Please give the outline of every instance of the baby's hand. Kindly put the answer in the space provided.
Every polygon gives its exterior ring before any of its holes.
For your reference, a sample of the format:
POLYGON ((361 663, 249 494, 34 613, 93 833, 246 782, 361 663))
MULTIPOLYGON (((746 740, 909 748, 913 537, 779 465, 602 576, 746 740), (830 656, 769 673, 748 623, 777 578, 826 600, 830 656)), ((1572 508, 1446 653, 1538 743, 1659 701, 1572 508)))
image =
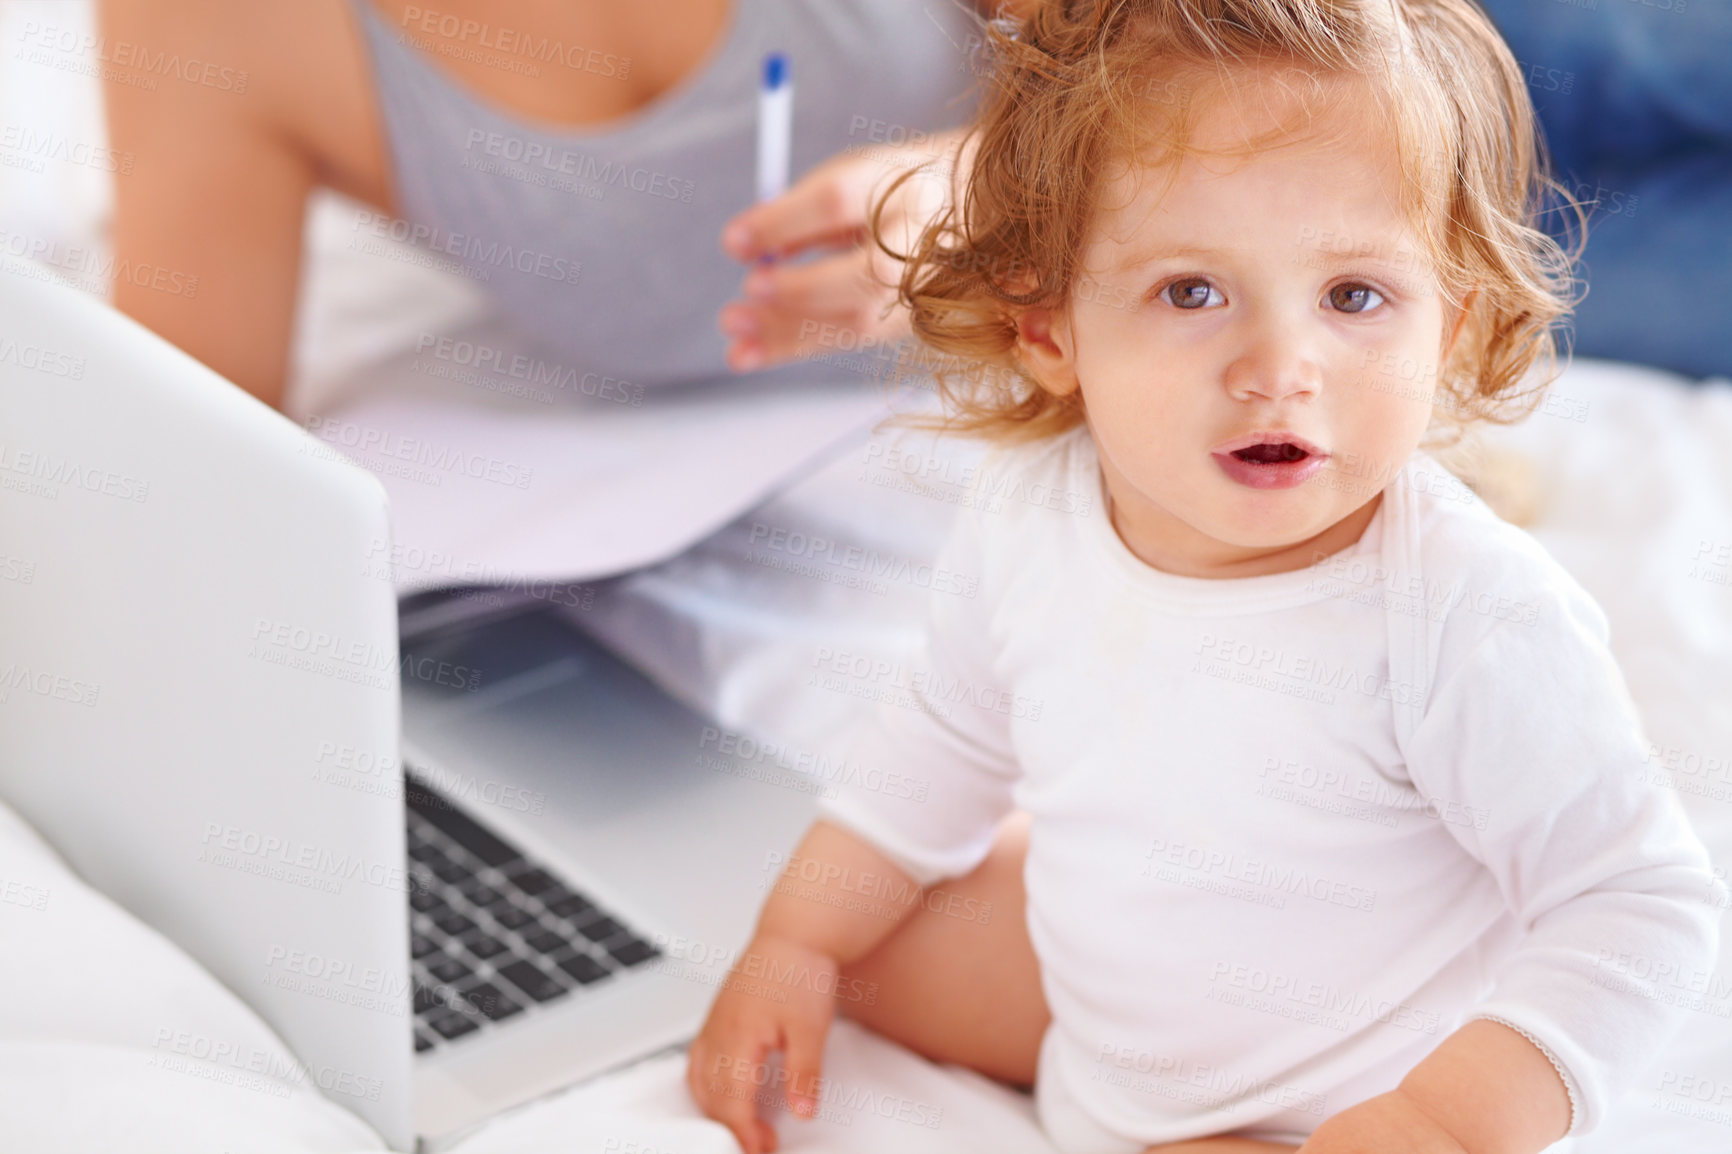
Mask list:
POLYGON ((1355 1105, 1330 1118, 1317 1128, 1299 1149, 1298 1154, 1461 1154, 1468 1154, 1467 1149, 1444 1129, 1442 1125, 1422 1110, 1411 1096, 1398 1089, 1355 1105))
POLYGON ((823 953, 791 941, 761 935, 754 938, 718 994, 702 1029, 688 1051, 687 1083, 697 1103, 706 1115, 729 1126, 746 1154, 767 1154, 777 1149, 776 1131, 756 1113, 760 1102, 774 1106, 784 1097, 789 1111, 808 1118, 816 1113, 824 1042, 833 1017, 837 962, 823 953), (771 1078, 765 1063, 777 1051, 785 1054, 782 1070, 771 1078), (801 974, 799 981, 778 981, 777 975, 801 974))

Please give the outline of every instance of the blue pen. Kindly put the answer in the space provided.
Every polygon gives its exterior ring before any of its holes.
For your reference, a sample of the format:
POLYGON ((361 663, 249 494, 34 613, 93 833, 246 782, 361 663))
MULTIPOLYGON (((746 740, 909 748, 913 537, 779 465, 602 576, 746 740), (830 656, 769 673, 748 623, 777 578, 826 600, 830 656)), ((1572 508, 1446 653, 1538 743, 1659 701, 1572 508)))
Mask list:
POLYGON ((788 187, 792 132, 793 90, 790 62, 784 53, 769 53, 764 59, 759 95, 757 145, 757 198, 760 203, 781 196, 788 187))

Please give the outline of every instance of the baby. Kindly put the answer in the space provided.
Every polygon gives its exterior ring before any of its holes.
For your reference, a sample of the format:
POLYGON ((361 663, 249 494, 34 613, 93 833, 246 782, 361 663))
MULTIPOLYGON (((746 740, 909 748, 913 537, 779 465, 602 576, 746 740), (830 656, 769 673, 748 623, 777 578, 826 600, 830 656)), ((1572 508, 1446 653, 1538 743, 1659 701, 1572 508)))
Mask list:
POLYGON ((1427 452, 1476 421, 1516 419, 1539 399, 1528 380, 1568 307, 1568 258, 1532 224, 1545 188, 1520 66, 1470 0, 1049 0, 990 28, 990 92, 963 154, 953 203, 907 253, 901 294, 926 345, 994 371, 945 378, 952 426, 1001 441, 987 468, 1028 494, 1069 494, 963 510, 938 567, 979 579, 977 596, 934 596, 914 695, 881 709, 855 749, 861 761, 927 784, 922 791, 856 790, 825 802, 690 1053, 692 1093, 753 1154, 776 1147, 752 1092, 770 1081, 800 1116, 817 1111, 824 1035, 838 1005, 924 1053, 1033 1085, 1038 1119, 1063 1154, 1259 1151, 1521 1154, 1592 1129, 1678 1023, 1677 994, 1714 966, 1719 886, 1675 799, 1643 776, 1644 742, 1596 605, 1534 540, 1501 520, 1427 452), (981 913, 982 877, 1007 875, 1026 880, 1026 906, 981 913), (1024 923, 1039 982, 1017 970, 1024 923))

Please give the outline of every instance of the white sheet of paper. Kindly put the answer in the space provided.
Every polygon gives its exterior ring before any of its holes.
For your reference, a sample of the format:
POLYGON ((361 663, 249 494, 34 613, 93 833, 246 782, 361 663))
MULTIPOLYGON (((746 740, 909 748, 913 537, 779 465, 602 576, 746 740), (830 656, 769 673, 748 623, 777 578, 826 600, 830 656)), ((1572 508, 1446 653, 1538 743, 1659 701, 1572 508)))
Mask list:
MULTIPOLYGON (((700 386, 647 389, 566 372, 563 386, 482 366, 453 343, 444 357, 412 350, 366 370, 364 383, 304 422, 325 451, 365 466, 382 481, 391 502, 395 541, 378 549, 376 573, 395 582, 399 595, 438 586, 592 580, 666 560, 714 531, 849 444, 862 441, 875 423, 891 414, 888 388, 863 374, 855 381, 801 379, 796 368, 777 380, 723 380, 700 386)), ((509 334, 484 328, 464 335, 472 348, 511 348, 509 334)))

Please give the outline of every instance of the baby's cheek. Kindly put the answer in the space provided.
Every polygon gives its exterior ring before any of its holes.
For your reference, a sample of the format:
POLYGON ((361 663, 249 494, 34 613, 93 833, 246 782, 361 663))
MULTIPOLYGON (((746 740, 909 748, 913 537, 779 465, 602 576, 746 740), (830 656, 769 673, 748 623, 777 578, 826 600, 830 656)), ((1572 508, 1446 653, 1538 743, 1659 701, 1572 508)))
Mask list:
POLYGON ((1411 455, 1431 423, 1434 414, 1435 370, 1408 376, 1399 372, 1379 375, 1375 380, 1376 387, 1368 390, 1356 419, 1367 441, 1377 446, 1373 451, 1383 458, 1396 463, 1403 462, 1411 455))
POLYGON ((1110 342, 1098 338, 1086 345, 1079 340, 1074 368, 1091 424, 1099 430, 1118 430, 1122 436, 1139 436, 1160 426, 1169 415, 1185 376, 1168 359, 1145 354, 1131 346, 1114 347, 1110 342))
POLYGON ((1154 398, 1125 389, 1098 390, 1085 396, 1089 424, 1094 437, 1114 459, 1125 462, 1127 468, 1146 457, 1158 457, 1174 440, 1174 430, 1162 405, 1154 398))
POLYGON ((1355 405, 1382 422, 1393 421, 1404 424, 1411 420, 1427 421, 1439 370, 1437 359, 1415 353, 1410 344, 1369 346, 1353 354, 1346 372, 1353 385, 1351 398, 1355 405))

